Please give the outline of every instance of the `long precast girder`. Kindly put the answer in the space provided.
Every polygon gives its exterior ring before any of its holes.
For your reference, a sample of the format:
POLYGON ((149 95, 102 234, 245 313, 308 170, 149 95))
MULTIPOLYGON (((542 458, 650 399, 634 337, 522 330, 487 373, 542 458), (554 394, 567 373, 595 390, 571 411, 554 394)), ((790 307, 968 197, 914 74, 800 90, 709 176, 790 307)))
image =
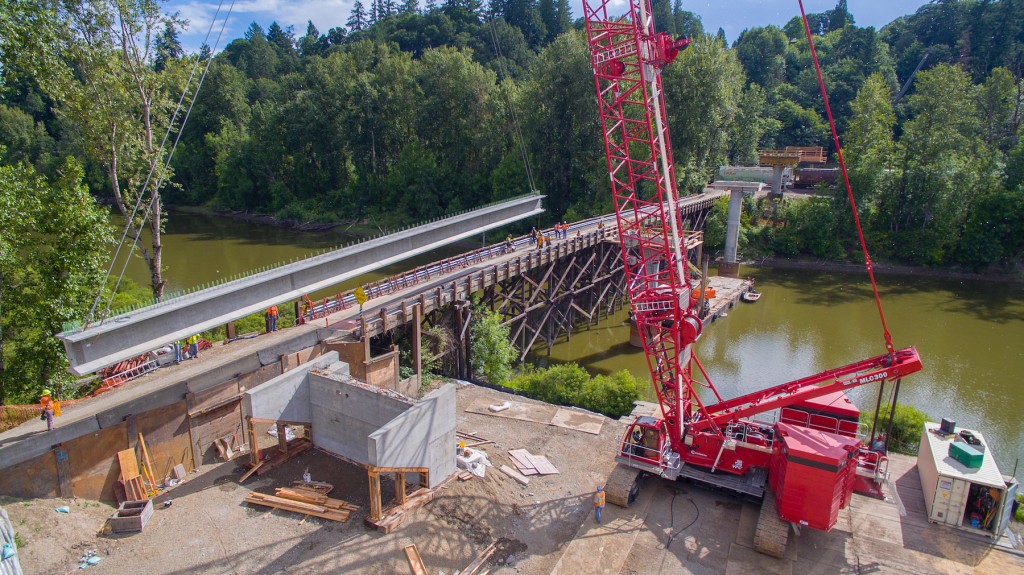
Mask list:
POLYGON ((173 341, 220 326, 278 303, 329 287, 368 272, 456 241, 542 213, 542 195, 530 195, 498 203, 319 255, 117 316, 79 330, 57 334, 64 343, 72 373, 84 375, 147 352, 173 341))

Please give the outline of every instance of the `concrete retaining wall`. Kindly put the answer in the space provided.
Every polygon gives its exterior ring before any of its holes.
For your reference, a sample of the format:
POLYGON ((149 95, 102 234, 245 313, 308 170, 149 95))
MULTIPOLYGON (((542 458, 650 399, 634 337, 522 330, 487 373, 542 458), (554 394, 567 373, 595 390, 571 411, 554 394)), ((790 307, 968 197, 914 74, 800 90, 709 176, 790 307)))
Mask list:
POLYGON ((243 397, 245 414, 255 418, 295 422, 312 423, 312 417, 309 382, 309 372, 313 369, 324 369, 339 361, 338 352, 329 352, 314 361, 284 373, 257 387, 246 391, 243 397))
POLYGON ((312 406, 313 442, 316 446, 361 464, 372 464, 369 458, 368 437, 413 406, 412 402, 390 397, 372 390, 326 377, 314 373, 309 375, 309 387, 312 406))
POLYGON ((433 392, 368 436, 369 463, 379 467, 429 467, 429 487, 434 487, 454 472, 456 467, 454 457, 456 417, 456 397, 454 384, 447 384, 433 392))

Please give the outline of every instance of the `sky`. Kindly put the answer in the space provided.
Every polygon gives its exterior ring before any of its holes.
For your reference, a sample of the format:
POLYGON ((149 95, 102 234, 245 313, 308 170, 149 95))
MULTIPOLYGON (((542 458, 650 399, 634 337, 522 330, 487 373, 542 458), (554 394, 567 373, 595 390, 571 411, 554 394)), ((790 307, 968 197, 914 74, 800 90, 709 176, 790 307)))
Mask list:
MULTIPOLYGON (((226 27, 220 48, 242 35, 251 22, 255 21, 265 29, 275 20, 283 26, 293 25, 297 36, 305 33, 307 21, 311 20, 321 33, 338 26, 343 26, 350 14, 354 0, 236 0, 226 27)), ((706 30, 713 32, 723 28, 730 43, 734 42, 743 30, 750 27, 774 24, 780 27, 799 14, 798 0, 683 0, 683 8, 699 15, 706 30)), ((189 30, 182 35, 182 42, 186 49, 195 50, 201 45, 221 2, 217 0, 167 0, 165 7, 168 12, 178 11, 180 16, 190 22, 189 30)), ((848 7, 858 25, 880 28, 897 17, 914 12, 929 0, 848 0, 848 7)), ((808 13, 821 12, 835 7, 836 0, 805 0, 804 7, 808 13)), ((217 21, 210 42, 212 46, 220 29, 223 16, 232 0, 224 0, 220 17, 217 21)), ((582 15, 582 0, 570 0, 574 19, 582 15)), ((366 0, 362 3, 368 7, 372 0, 366 0)))

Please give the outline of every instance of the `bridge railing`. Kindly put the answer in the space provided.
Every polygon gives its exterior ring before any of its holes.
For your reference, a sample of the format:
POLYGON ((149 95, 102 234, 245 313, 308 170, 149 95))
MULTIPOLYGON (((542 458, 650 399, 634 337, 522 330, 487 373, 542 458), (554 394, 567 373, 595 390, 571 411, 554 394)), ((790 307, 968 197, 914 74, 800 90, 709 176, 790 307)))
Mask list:
MULTIPOLYGON (((411 287, 449 273, 499 257, 506 254, 504 242, 427 264, 404 273, 380 279, 362 286, 368 301, 411 287)), ((311 308, 302 310, 296 319, 296 324, 306 323, 358 305, 354 294, 356 287, 313 303, 311 308)), ((568 234, 594 226, 600 221, 614 221, 614 216, 600 216, 579 221, 569 225, 568 234)), ((522 245, 533 249, 533 240, 528 234, 513 239, 514 250, 518 250, 522 245)), ((615 233, 614 227, 606 226, 601 233, 601 239, 610 239, 615 233)))

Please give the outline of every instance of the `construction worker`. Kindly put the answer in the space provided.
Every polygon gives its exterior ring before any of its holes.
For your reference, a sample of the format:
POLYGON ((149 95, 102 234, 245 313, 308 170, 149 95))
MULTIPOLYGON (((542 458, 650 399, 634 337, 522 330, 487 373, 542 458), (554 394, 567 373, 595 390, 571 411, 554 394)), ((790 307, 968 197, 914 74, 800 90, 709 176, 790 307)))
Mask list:
POLYGON ((595 508, 595 517, 598 524, 602 524, 602 512, 605 506, 605 494, 602 486, 598 486, 593 499, 595 508))
POLYGON ((188 345, 189 355, 189 359, 197 359, 199 356, 199 334, 195 334, 186 338, 186 342, 188 345))
POLYGON ((544 244, 544 235, 538 232, 537 237, 536 235, 537 249, 539 250, 543 248, 544 244))
POLYGON ((273 305, 269 308, 268 308, 265 315, 266 327, 268 333, 271 332, 276 331, 276 326, 279 313, 277 305, 273 305))
POLYGON ((43 389, 40 401, 42 412, 40 419, 47 421, 47 431, 52 430, 54 417, 60 415, 60 410, 59 403, 52 398, 50 389, 43 389))

